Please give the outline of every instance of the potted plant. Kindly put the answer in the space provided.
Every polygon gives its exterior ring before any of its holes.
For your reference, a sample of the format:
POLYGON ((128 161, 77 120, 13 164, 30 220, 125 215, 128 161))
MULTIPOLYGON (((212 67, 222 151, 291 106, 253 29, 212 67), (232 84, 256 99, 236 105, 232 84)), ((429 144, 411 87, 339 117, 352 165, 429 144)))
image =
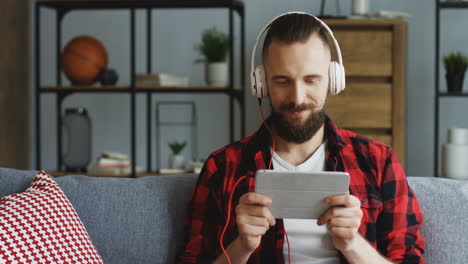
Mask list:
POLYGON ((171 169, 183 169, 184 167, 184 156, 180 154, 185 147, 187 142, 186 141, 182 142, 174 141, 168 143, 172 153, 169 160, 169 165, 171 169))
POLYGON ((459 52, 452 52, 443 57, 446 73, 447 88, 448 92, 461 92, 463 85, 464 78, 468 65, 468 57, 459 52))
POLYGON ((230 47, 230 40, 229 36, 225 33, 221 32, 217 30, 216 26, 214 26, 209 29, 205 30, 202 34, 202 39, 200 44, 195 47, 205 58, 205 77, 208 85, 218 85, 223 86, 227 85, 227 81, 228 77, 227 70, 228 72, 227 66, 226 57, 230 47))

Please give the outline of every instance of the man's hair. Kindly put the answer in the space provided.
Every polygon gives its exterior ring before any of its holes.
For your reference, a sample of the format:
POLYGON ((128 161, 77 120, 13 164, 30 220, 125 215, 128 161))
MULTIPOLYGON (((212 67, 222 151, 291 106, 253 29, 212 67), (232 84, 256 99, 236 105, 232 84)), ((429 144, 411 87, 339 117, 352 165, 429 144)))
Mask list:
POLYGON ((262 55, 263 61, 272 41, 275 40, 285 44, 290 44, 298 42, 303 43, 307 41, 312 34, 317 34, 323 42, 326 47, 329 47, 328 40, 321 23, 311 16, 306 14, 291 13, 278 18, 271 24, 266 36, 263 44, 262 55))

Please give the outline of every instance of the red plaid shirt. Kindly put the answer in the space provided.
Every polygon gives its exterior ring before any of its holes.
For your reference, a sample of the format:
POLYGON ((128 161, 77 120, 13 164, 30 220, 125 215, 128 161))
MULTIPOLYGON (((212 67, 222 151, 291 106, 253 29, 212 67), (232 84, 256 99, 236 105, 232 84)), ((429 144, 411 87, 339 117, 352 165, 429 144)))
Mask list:
MULTIPOLYGON (((399 263, 425 263, 422 254, 426 246, 419 230, 424 220, 419 205, 413 192, 407 183, 404 171, 393 150, 389 146, 363 138, 349 131, 338 129, 327 116, 325 128, 325 134, 328 140, 325 166, 327 171, 346 171, 351 175, 349 192, 360 199, 363 215, 359 233, 369 241, 371 245, 388 258, 399 263)), ((256 133, 211 154, 205 163, 190 201, 184 227, 185 235, 185 245, 177 259, 178 263, 210 263, 223 253, 218 242, 227 217, 227 203, 230 195, 234 190, 231 219, 223 241, 226 248, 238 235, 235 219, 235 208, 242 194, 254 191, 256 170, 267 168, 271 156, 270 147, 271 139, 266 127, 262 126, 256 133), (233 184, 243 175, 247 176, 233 191, 233 184)), ((251 256, 248 263, 283 263, 284 228, 282 219, 278 219, 275 226, 271 227, 262 238, 260 245, 251 256)))

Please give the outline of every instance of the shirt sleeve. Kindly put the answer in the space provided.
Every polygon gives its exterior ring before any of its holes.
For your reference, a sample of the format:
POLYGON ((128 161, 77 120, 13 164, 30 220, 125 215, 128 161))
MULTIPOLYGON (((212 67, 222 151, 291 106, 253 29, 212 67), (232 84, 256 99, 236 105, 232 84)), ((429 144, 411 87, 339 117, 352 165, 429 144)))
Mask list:
POLYGON ((395 153, 391 148, 387 148, 387 154, 383 174, 382 190, 383 196, 383 210, 378 221, 378 245, 379 251, 391 260, 400 263, 425 263, 422 255, 425 249, 425 245, 424 240, 420 232, 420 228, 423 223, 423 217, 418 203, 414 193, 408 184, 404 171, 395 153))
POLYGON ((184 244, 177 258, 176 263, 210 263, 216 259, 220 254, 220 250, 217 242, 221 231, 223 227, 224 219, 221 203, 221 195, 222 179, 219 175, 219 171, 213 158, 209 158, 205 163, 198 179, 194 190, 189 201, 186 215, 184 221, 184 244))

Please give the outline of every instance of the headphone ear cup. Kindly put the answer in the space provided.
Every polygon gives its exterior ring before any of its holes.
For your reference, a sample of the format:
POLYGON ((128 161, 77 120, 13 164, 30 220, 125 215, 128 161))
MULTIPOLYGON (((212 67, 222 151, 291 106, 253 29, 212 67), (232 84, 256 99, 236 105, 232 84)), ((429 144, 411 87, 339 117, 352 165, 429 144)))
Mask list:
POLYGON ((268 89, 267 91, 265 76, 264 69, 263 65, 258 65, 255 69, 255 89, 251 90, 253 95, 259 98, 263 98, 268 97, 268 89), (255 94, 254 95, 253 93, 255 90, 255 94))
POLYGON ((345 76, 344 67, 337 62, 333 60, 330 64, 329 74, 330 76, 329 88, 330 94, 335 95, 341 92, 345 87, 345 76))

